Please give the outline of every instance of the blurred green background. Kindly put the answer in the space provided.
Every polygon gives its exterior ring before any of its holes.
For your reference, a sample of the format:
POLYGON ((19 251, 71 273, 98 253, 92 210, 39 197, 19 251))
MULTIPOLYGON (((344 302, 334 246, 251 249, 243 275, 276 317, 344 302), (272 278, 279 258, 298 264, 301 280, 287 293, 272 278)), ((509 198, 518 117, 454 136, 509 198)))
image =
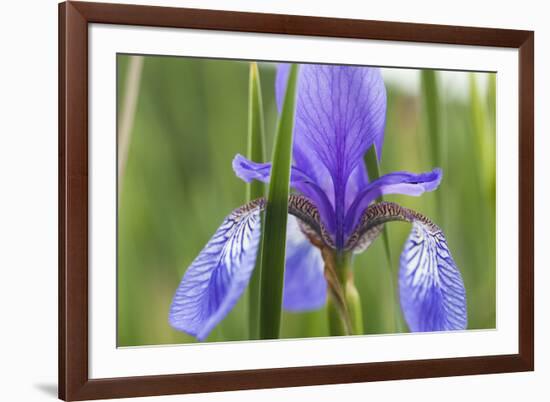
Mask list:
MULTIPOLYGON (((172 297, 186 269, 213 234, 225 216, 245 201, 245 184, 234 175, 230 162, 236 153, 246 154, 249 62, 157 56, 144 57, 141 71, 135 72, 128 86, 128 73, 133 56, 119 55, 117 59, 117 93, 119 125, 128 100, 124 98, 130 89, 137 90, 135 114, 131 114, 132 128, 128 134, 127 159, 119 177, 118 222, 118 346, 154 345, 195 342, 194 338, 171 328, 168 323, 168 313, 172 297)), ((420 211, 434 220, 444 231, 455 260, 462 273, 467 294, 469 329, 494 328, 496 315, 495 131, 496 76, 492 73, 383 69, 388 98, 385 139, 381 165, 382 173, 400 170, 423 172, 440 165, 444 175, 439 190, 419 197, 389 196, 385 198, 420 211)), ((388 264, 381 238, 364 253, 355 258, 356 285, 361 296, 365 334, 395 333, 392 286, 397 280, 398 258, 411 226, 396 223, 388 226, 394 267, 388 264)), ((282 338, 329 336, 325 309, 309 313, 283 313, 282 338)), ((247 340, 246 293, 234 309, 213 331, 207 341, 247 340)), ((275 64, 260 63, 268 152, 270 156, 276 121, 274 93, 275 64)))

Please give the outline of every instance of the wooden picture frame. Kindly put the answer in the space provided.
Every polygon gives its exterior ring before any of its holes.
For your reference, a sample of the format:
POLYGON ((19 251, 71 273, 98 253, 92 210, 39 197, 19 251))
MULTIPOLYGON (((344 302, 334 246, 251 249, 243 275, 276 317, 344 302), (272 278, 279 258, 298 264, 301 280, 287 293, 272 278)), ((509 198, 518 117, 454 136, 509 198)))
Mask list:
POLYGON ((77 400, 284 387, 449 376, 526 371, 534 370, 534 170, 534 32, 527 31, 327 18, 145 6, 74 2, 59 4, 59 398, 66 400, 77 400), (89 379, 88 308, 88 205, 88 27, 91 23, 231 31, 431 43, 502 47, 519 49, 519 231, 519 354, 507 355, 285 368, 205 373, 98 379, 89 379))

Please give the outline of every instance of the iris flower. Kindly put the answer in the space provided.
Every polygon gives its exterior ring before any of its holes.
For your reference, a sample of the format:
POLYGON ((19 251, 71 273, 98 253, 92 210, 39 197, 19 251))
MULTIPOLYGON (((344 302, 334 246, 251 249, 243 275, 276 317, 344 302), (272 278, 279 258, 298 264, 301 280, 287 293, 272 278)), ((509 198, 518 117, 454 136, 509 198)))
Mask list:
MULTIPOLYGON (((401 254, 398 280, 401 309, 410 331, 464 330, 467 324, 466 295, 461 275, 451 255, 444 234, 438 226, 420 213, 394 203, 376 201, 381 195, 394 194, 417 196, 438 188, 443 173, 437 168, 429 172, 416 174, 405 171, 392 172, 370 182, 364 161, 365 152, 373 145, 378 156, 382 153, 386 112, 386 91, 380 70, 375 68, 308 64, 299 66, 290 186, 295 191, 289 196, 285 276, 284 281, 283 308, 292 311, 305 311, 321 308, 329 297, 341 298, 341 283, 334 279, 341 268, 335 262, 339 256, 363 253, 378 236, 387 222, 400 221, 412 224, 412 229, 401 254)), ((254 268, 261 235, 261 214, 267 202, 262 198, 250 202, 230 213, 185 273, 173 299, 168 320, 174 328, 203 340, 234 306, 246 288, 254 268)), ((269 182, 271 164, 251 161, 237 154, 233 161, 233 168, 237 176, 246 182, 253 180, 269 182)), ((277 70, 275 88, 277 107, 281 109, 290 68, 289 64, 280 64, 277 70)))

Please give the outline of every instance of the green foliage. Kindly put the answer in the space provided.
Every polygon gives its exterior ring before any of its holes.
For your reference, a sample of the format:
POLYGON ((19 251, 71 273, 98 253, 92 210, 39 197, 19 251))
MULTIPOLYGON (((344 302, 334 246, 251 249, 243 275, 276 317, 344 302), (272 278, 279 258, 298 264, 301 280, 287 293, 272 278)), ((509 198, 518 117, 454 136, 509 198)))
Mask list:
POLYGON ((440 166, 442 162, 441 151, 441 141, 442 137, 441 128, 441 110, 438 80, 437 77, 437 71, 425 69, 421 71, 421 84, 423 95, 423 103, 425 124, 427 132, 429 136, 431 149, 432 159, 436 166, 440 166))
MULTIPOLYGON (((251 63, 249 76, 248 125, 248 150, 247 155, 250 160, 257 162, 265 162, 265 136, 263 110, 263 106, 259 73, 257 63, 251 63)), ((258 257, 255 270, 252 275, 248 289, 248 301, 249 339, 258 339, 259 335, 259 330, 261 275, 261 266, 260 259, 258 257)), ((265 184, 259 181, 253 181, 247 184, 247 202, 265 196, 265 184)))
MULTIPOLYGON (((440 167, 445 169, 446 162, 444 148, 445 133, 442 128, 442 119, 443 113, 441 105, 438 73, 434 70, 425 69, 420 71, 421 79, 423 116, 423 127, 427 134, 429 143, 431 150, 431 159, 433 163, 433 167, 440 167)), ((445 201, 445 193, 438 191, 436 192, 437 202, 437 216, 432 217, 438 221, 441 226, 444 223, 445 213, 444 207, 445 201)))
POLYGON ((260 321, 260 339, 271 339, 279 337, 282 305, 282 297, 284 278, 286 238, 286 227, 288 212, 288 204, 290 172, 292 157, 292 143, 294 122, 297 76, 298 66, 293 64, 289 74, 287 86, 280 117, 278 123, 273 152, 271 174, 262 235, 261 262, 260 321))

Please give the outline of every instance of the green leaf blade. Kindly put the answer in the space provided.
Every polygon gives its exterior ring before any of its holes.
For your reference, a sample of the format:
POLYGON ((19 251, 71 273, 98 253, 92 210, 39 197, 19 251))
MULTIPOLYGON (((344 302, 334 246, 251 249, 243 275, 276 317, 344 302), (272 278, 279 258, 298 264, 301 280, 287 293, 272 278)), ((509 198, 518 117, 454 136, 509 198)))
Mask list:
POLYGON ((477 152, 477 159, 480 183, 487 194, 483 195, 489 197, 494 193, 496 176, 494 167, 496 163, 495 148, 492 119, 488 116, 494 116, 494 110, 491 105, 496 105, 496 82, 493 75, 489 75, 487 94, 489 102, 485 103, 481 95, 479 85, 476 78, 476 74, 470 72, 469 77, 470 117, 472 124, 472 130, 475 152, 477 152))
MULTIPOLYGON (((434 167, 439 167, 443 169, 447 167, 446 155, 443 149, 446 149, 445 138, 443 130, 442 117, 444 110, 441 99, 438 73, 434 70, 425 69, 420 72, 423 115, 423 125, 429 141, 431 152, 431 157, 434 167)), ((437 190, 436 195, 437 221, 440 225, 444 225, 445 213, 443 207, 446 203, 444 196, 444 192, 437 190)))
POLYGON ((260 339, 275 339, 279 337, 281 318, 285 260, 286 234, 290 173, 292 154, 292 139, 294 124, 295 103, 298 66, 292 65, 288 80, 287 88, 281 113, 278 123, 272 159, 272 165, 262 239, 261 262, 260 339))
POLYGON ((424 116, 425 126, 430 141, 432 160, 436 166, 441 166, 442 161, 441 148, 441 123, 440 119, 441 115, 441 107, 440 100, 438 79, 435 71, 433 70, 423 69, 425 70, 421 70, 421 82, 424 116))
MULTIPOLYGON (((247 157, 251 160, 257 162, 265 162, 266 158, 265 145, 265 135, 263 109, 259 71, 257 63, 250 63, 249 82, 248 126, 248 142, 247 157)), ((256 265, 249 284, 248 305, 249 339, 254 340, 259 339, 259 330, 261 279, 261 267, 260 258, 257 258, 256 265)), ((262 182, 254 180, 247 184, 246 189, 246 202, 265 196, 265 186, 262 182)))

